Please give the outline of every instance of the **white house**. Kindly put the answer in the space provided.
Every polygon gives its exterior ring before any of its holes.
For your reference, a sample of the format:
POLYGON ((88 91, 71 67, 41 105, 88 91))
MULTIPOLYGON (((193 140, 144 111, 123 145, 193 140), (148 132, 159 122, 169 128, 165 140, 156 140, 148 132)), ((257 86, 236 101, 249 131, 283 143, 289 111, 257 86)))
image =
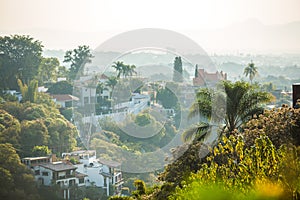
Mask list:
POLYGON ((87 179, 86 186, 88 186, 92 184, 98 187, 102 188, 106 190, 106 193, 109 197, 111 184, 115 190, 115 194, 121 193, 121 189, 124 182, 123 181, 121 169, 121 164, 117 162, 102 160, 104 159, 96 159, 96 150, 88 150, 86 151, 76 151, 68 153, 62 153, 62 157, 74 158, 78 160, 78 164, 74 165, 78 168, 75 170, 79 173, 87 175, 87 179))
POLYGON ((28 168, 32 170, 36 181, 37 181, 38 185, 51 186, 55 185, 59 185, 61 189, 61 194, 64 199, 70 199, 71 195, 71 186, 85 186, 87 182, 87 175, 77 172, 76 171, 77 167, 69 162, 62 161, 56 162, 52 162, 54 157, 52 156, 45 156, 43 157, 29 157, 21 159, 21 162, 27 166, 28 168))
POLYGON ((79 101, 79 98, 76 97, 72 95, 64 94, 54 94, 56 95, 51 95, 52 98, 55 103, 59 105, 63 108, 69 107, 73 107, 75 105, 73 105, 74 103, 79 101))

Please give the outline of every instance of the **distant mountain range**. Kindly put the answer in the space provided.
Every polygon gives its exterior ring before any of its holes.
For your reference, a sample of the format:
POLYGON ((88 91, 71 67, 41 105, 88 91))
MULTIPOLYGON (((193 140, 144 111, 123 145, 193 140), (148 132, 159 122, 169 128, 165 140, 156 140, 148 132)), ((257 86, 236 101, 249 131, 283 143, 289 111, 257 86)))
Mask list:
POLYGON ((300 53, 300 21, 285 24, 269 25, 265 25, 260 22, 256 20, 248 20, 244 22, 237 23, 225 28, 213 31, 203 31, 201 38, 203 37, 203 46, 206 46, 210 49, 218 50, 218 48, 231 51, 242 51, 258 53, 300 53), (205 38, 210 38, 210 40, 206 40, 205 38))
MULTIPOLYGON (((198 43, 203 49, 210 53, 217 52, 229 53, 234 52, 270 53, 300 53, 300 21, 285 24, 265 25, 258 21, 253 19, 237 23, 218 29, 203 29, 200 27, 196 27, 192 30, 186 30, 179 32, 198 43)), ((72 49, 79 45, 85 44, 91 46, 92 48, 96 48, 101 44, 108 44, 105 48, 102 49, 105 51, 115 51, 120 49, 120 45, 130 45, 122 42, 112 43, 109 44, 106 41, 122 31, 115 30, 90 33, 92 32, 78 32, 55 30, 32 29, 26 30, 10 31, 0 30, 0 35, 21 34, 27 34, 43 42, 45 49, 72 49)), ((186 53, 194 53, 197 51, 197 47, 190 45, 185 47, 186 53)), ((182 47, 187 42, 183 39, 179 42, 177 38, 169 38, 169 43, 182 43, 182 47)), ((139 40, 138 35, 136 38, 132 38, 132 42, 139 40)), ((126 50, 127 46, 123 46, 126 50)), ((170 45, 165 47, 167 48, 171 46, 170 45)))

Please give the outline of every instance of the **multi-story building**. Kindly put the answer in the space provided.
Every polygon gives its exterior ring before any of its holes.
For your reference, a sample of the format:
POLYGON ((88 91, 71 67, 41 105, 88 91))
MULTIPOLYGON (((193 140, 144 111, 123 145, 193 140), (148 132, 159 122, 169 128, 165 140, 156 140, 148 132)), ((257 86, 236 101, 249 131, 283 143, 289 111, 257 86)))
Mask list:
POLYGON ((104 160, 105 159, 96 159, 96 150, 86 150, 88 151, 82 150, 84 151, 76 151, 68 153, 63 153, 62 156, 69 159, 74 158, 78 163, 74 165, 77 167, 76 171, 87 176, 86 186, 93 185, 97 187, 101 188, 105 190, 107 195, 108 196, 112 194, 118 194, 121 192, 122 186, 124 182, 123 181, 121 169, 121 164, 117 162, 104 160), (111 192, 113 189, 114 193, 111 192))
POLYGON ((87 175, 77 172, 76 171, 77 167, 69 162, 61 161, 53 162, 55 157, 51 156, 46 156, 44 157, 28 157, 21 160, 28 168, 32 170, 35 178, 39 186, 50 186, 59 185, 60 187, 61 196, 65 199, 70 199, 71 195, 71 187, 78 186, 85 186, 87 181, 87 175))

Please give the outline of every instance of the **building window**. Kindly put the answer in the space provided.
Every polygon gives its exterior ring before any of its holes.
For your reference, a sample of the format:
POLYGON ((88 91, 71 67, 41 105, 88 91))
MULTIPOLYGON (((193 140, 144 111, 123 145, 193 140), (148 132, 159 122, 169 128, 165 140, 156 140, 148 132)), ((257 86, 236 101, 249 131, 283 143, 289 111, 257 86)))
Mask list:
POLYGON ((42 176, 48 176, 49 173, 47 172, 42 172, 42 176))
POLYGON ((65 103, 65 107, 70 108, 68 107, 72 107, 72 101, 66 101, 65 103))
POLYGON ((88 104, 89 102, 89 97, 84 97, 84 104, 88 104))
POLYGON ((40 170, 35 170, 35 175, 40 175, 40 170))
POLYGON ((79 184, 83 184, 84 182, 84 178, 79 178, 79 184))

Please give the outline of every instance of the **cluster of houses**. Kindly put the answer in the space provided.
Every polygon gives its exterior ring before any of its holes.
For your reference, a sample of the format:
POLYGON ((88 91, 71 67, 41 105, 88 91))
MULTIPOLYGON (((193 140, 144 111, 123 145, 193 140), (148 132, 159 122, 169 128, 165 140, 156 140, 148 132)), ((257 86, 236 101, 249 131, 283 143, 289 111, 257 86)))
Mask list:
POLYGON ((112 195, 121 195, 121 191, 124 183, 121 170, 121 164, 117 162, 101 159, 96 159, 96 150, 81 150, 68 153, 62 153, 62 160, 58 161, 55 155, 40 157, 28 157, 21 159, 21 162, 27 166, 33 173, 38 186, 52 186, 56 185, 60 187, 61 195, 64 199, 70 199, 72 195, 72 187, 78 187, 95 186, 100 190, 104 190, 107 196, 112 195), (73 159, 73 163, 69 162, 73 159))

